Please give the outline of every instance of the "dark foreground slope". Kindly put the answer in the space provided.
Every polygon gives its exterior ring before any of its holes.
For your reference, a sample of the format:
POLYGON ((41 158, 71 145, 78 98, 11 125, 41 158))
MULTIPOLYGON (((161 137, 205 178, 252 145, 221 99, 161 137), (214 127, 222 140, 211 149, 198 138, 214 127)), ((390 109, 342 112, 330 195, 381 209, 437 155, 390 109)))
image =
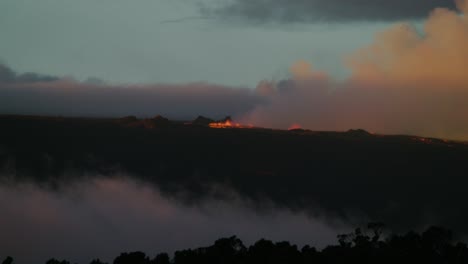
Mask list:
POLYGON ((219 199, 228 199, 230 192, 225 189, 233 190, 244 198, 253 200, 260 207, 266 204, 306 211, 312 214, 324 214, 346 220, 382 221, 395 228, 414 228, 429 224, 443 225, 467 235, 468 206, 465 193, 468 185, 468 146, 460 143, 406 136, 384 136, 368 134, 364 131, 335 132, 285 131, 262 129, 213 129, 206 127, 171 122, 161 117, 140 121, 134 118, 114 119, 80 119, 2 116, 0 120, 0 165, 3 179, 14 180, 31 180, 52 187, 71 179, 96 175, 111 176, 124 174, 155 184, 166 194, 177 196, 187 202, 196 202, 208 196, 215 196, 219 199))

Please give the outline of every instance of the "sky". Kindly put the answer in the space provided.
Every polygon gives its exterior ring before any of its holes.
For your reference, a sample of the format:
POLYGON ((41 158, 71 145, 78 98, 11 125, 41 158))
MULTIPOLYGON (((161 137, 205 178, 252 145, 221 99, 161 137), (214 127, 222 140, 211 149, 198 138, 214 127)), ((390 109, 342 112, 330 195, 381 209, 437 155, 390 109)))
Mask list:
MULTIPOLYGON (((322 22, 276 20, 258 16, 258 21, 242 14, 235 16, 226 10, 216 8, 224 1, 219 1, 155 0, 93 0, 71 1, 43 0, 39 1, 21 0, 1 0, 0 5, 0 59, 19 72, 38 72, 61 76, 72 76, 80 80, 94 77, 117 83, 181 83, 201 81, 227 85, 255 87, 259 80, 285 78, 291 64, 300 59, 313 61, 315 65, 339 77, 346 76, 347 70, 342 67, 342 55, 372 40, 373 33, 388 26, 391 21, 379 20, 334 21, 334 17, 322 22)), ((409 16, 403 19, 416 20, 421 18, 409 16)), ((245 5, 245 1, 238 1, 236 6, 245 5)), ((281 1, 271 1, 275 6, 281 1)), ((225 8, 229 8, 227 0, 225 8)))
POLYGON ((203 115, 215 118, 230 115, 242 122, 258 126, 286 129, 296 123, 307 129, 344 131, 359 128, 382 134, 406 134, 468 140, 468 127, 464 121, 468 113, 465 100, 468 96, 468 72, 466 68, 468 37, 467 0, 421 0, 409 1, 363 0, 340 1, 306 0, 231 0, 215 1, 159 0, 113 1, 107 0, 55 1, 2 0, 0 4, 0 95, 0 112, 4 114, 21 114, 112 117, 132 115, 147 117, 160 114, 172 119, 187 120, 203 115))

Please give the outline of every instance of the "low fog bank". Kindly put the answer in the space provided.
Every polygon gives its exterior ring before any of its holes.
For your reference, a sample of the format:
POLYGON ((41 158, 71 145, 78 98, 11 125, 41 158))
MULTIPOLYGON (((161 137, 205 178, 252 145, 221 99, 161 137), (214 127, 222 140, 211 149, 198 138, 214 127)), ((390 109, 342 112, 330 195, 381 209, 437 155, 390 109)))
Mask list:
POLYGON ((41 263, 52 257, 68 259, 72 262, 85 263, 96 257, 109 261, 121 252, 141 250, 153 256, 158 253, 209 245, 215 240, 221 237, 236 235, 248 245, 262 238, 278 241, 287 240, 300 246, 307 244, 320 247, 336 242, 336 235, 347 229, 337 222, 331 226, 322 219, 313 219, 300 212, 293 212, 285 209, 263 210, 259 213, 245 200, 233 197, 231 201, 223 201, 208 199, 196 205, 189 206, 171 198, 165 197, 154 187, 126 177, 96 177, 92 179, 76 181, 59 187, 55 190, 30 183, 15 183, 3 181, 0 185, 0 209, 2 216, 0 220, 0 254, 14 256, 18 263, 41 263))

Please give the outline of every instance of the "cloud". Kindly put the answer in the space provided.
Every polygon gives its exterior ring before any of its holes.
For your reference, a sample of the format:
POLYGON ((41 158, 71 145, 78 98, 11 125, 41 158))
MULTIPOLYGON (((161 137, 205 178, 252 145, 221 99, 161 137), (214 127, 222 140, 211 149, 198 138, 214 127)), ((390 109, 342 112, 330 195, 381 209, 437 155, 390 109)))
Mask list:
POLYGON ((213 5, 203 5, 202 12, 210 16, 218 16, 222 18, 238 18, 254 22, 261 23, 273 21, 282 23, 297 22, 338 22, 361 21, 387 21, 408 20, 424 18, 431 10, 437 7, 442 7, 455 8, 453 2, 445 0, 415 0, 411 1, 399 0, 349 0, 345 1, 339 0, 290 0, 286 1, 282 0, 233 0, 226 1, 213 7, 213 5))
MULTIPOLYGON (((269 98, 269 103, 261 105, 244 117, 244 122, 270 127, 287 128, 293 123, 298 123, 307 128, 315 130, 337 130, 342 131, 354 128, 363 128, 373 132, 388 134, 412 134, 437 137, 468 140, 468 124, 464 121, 468 113, 468 71, 465 65, 468 60, 468 18, 448 9, 435 9, 425 23, 423 32, 419 32, 410 24, 398 24, 376 35, 374 42, 347 56, 346 62, 351 72, 350 77, 344 81, 336 81, 304 62, 297 62, 291 69, 291 78, 278 82, 261 82, 257 89, 259 93, 269 98)), ((459 1, 459 11, 467 11, 468 1, 459 1)))
POLYGON ((0 221, 0 246, 3 254, 12 255, 19 264, 43 263, 52 257, 69 260, 73 263, 89 263, 91 259, 99 257, 109 263, 122 252, 142 250, 152 257, 159 253, 208 245, 220 237, 236 235, 248 244, 252 243, 262 238, 277 240, 287 240, 301 245, 310 244, 321 247, 335 242, 336 230, 319 219, 313 219, 302 213, 295 213, 289 210, 278 210, 263 214, 258 213, 241 200, 226 202, 210 199, 196 206, 188 206, 163 196, 157 189, 125 177, 104 178, 96 176, 91 180, 71 181, 60 187, 60 191, 52 191, 29 183, 13 184, 0 183, 0 207, 2 214, 0 221), (281 229, 276 228, 281 225, 281 229))
POLYGON ((132 115, 147 117, 159 114, 175 119, 189 119, 202 115, 218 118, 228 115, 243 115, 261 102, 262 98, 246 88, 217 85, 202 82, 176 85, 162 84, 130 85, 114 85, 108 84, 96 78, 90 78, 84 82, 79 82, 72 79, 50 77, 32 73, 18 75, 5 66, 0 66, 0 113, 5 114, 22 114, 47 115, 117 117, 132 115))
POLYGON ((59 80, 59 78, 54 76, 42 75, 35 73, 27 72, 29 73, 18 74, 11 69, 7 66, 3 64, 0 64, 0 86, 1 84, 10 83, 24 83, 47 82, 51 82, 59 80))

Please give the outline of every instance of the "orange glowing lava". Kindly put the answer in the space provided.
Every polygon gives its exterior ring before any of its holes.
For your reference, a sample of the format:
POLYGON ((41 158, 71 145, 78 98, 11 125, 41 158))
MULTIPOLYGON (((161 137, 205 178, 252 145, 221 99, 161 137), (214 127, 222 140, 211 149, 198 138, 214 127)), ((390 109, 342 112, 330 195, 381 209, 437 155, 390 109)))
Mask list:
POLYGON ((218 122, 210 123, 209 126, 211 128, 219 128, 217 129, 224 128, 251 128, 254 126, 248 125, 242 125, 238 123, 236 123, 230 120, 227 120, 223 122, 218 122))
POLYGON ((295 123, 291 125, 288 129, 289 130, 302 129, 302 126, 299 124, 295 123))

